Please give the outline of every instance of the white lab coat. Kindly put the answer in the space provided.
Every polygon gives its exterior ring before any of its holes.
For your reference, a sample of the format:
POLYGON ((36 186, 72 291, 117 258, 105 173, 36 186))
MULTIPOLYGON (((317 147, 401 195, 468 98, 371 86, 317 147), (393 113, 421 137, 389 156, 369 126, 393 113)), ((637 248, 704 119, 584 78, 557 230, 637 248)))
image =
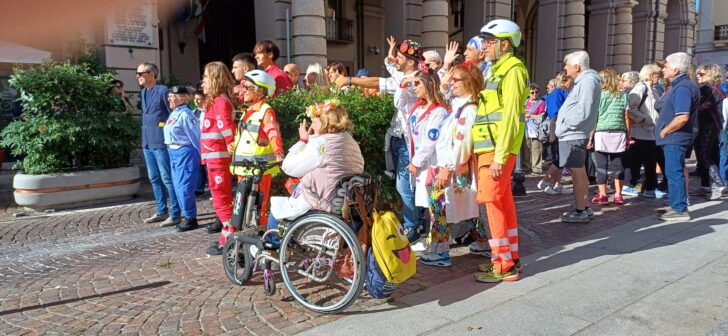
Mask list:
POLYGON ((472 158, 472 148, 471 129, 477 115, 477 105, 465 105, 471 102, 469 98, 453 97, 452 102, 452 111, 443 122, 441 135, 436 145, 437 165, 440 169, 446 169, 451 171, 452 178, 445 191, 446 211, 447 222, 452 224, 479 217, 479 207, 476 201, 477 189, 477 182, 474 175, 474 167, 472 158), (453 186, 456 168, 464 164, 471 164, 471 183, 469 188, 461 188, 457 193, 453 186), (464 106, 458 118, 456 115, 461 106, 464 106))
POLYGON ((441 133, 440 129, 443 121, 449 112, 443 107, 435 107, 426 116, 427 108, 426 103, 413 110, 407 121, 408 131, 409 135, 410 161, 414 166, 418 167, 417 173, 414 177, 414 181, 415 205, 419 207, 425 207, 429 208, 431 186, 426 185, 427 178, 430 167, 434 169, 437 165, 436 145, 441 133))

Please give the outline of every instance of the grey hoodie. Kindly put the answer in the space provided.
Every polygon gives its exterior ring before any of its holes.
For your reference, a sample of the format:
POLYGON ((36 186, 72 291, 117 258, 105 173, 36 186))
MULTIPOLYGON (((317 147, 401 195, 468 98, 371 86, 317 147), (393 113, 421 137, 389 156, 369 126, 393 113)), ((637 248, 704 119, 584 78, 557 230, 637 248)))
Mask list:
POLYGON ((555 135, 562 141, 579 140, 588 139, 591 131, 595 128, 597 120, 601 89, 601 78, 595 70, 589 69, 580 74, 575 80, 574 86, 559 110, 556 123, 555 135))

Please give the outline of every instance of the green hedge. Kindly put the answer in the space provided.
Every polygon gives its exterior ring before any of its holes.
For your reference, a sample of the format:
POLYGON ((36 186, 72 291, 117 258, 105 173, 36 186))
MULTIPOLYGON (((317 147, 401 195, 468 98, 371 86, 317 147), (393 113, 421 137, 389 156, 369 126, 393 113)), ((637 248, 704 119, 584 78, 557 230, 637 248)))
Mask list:
MULTIPOLYGON (((360 89, 352 89, 347 91, 332 92, 327 90, 297 91, 291 91, 280 95, 269 102, 275 111, 280 124, 284 142, 284 147, 288 150, 298 139, 298 129, 300 121, 305 117, 305 108, 311 104, 335 97, 341 101, 344 108, 348 113, 354 125, 353 137, 359 143, 365 162, 365 170, 373 176, 384 176, 385 164, 384 155, 384 143, 385 133, 389 126, 391 117, 395 111, 391 95, 365 95, 360 89)), ((383 177, 383 184, 381 196, 382 204, 390 204, 398 199, 393 181, 389 178, 383 177)))

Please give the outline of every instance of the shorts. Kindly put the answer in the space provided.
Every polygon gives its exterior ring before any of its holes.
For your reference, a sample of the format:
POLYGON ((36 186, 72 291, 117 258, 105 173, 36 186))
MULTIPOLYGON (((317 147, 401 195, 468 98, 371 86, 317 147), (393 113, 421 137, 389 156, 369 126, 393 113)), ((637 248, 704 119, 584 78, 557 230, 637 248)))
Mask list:
POLYGON ((564 168, 585 168, 586 161, 589 154, 589 152, 586 148, 589 139, 581 139, 579 140, 575 140, 559 141, 559 165, 564 168))

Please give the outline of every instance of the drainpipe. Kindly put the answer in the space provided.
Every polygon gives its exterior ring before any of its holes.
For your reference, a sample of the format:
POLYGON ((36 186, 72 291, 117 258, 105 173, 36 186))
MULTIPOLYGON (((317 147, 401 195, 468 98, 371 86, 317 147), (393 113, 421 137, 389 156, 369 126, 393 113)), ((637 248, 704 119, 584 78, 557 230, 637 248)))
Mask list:
POLYGON ((291 40, 290 33, 290 21, 289 10, 287 7, 285 10, 285 18, 286 40, 286 44, 287 64, 292 62, 291 61, 291 57, 290 38, 291 40))
POLYGON ((657 29, 657 25, 660 13, 659 12, 660 4, 660 0, 654 0, 655 2, 655 20, 653 26, 652 50, 652 62, 656 61, 656 45, 657 29))
POLYGON ((357 3, 358 7, 357 20, 357 40, 358 48, 357 57, 358 59, 357 63, 359 68, 365 68, 364 56, 365 58, 364 45, 365 45, 364 40, 364 12, 363 14, 364 8, 364 4, 363 0, 358 0, 357 3))

